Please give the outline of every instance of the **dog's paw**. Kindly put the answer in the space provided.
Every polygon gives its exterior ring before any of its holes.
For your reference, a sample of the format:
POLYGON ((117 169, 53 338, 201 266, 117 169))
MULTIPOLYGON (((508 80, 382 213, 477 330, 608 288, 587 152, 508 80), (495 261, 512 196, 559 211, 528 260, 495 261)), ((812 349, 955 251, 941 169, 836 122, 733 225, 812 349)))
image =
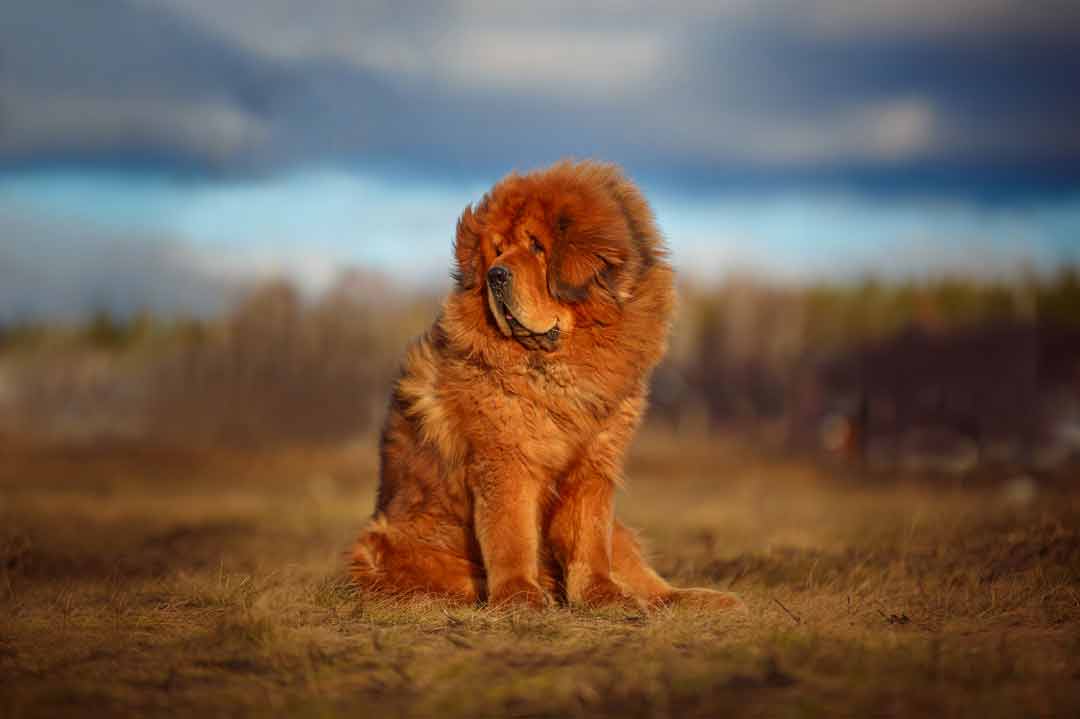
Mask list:
POLYGON ((550 595, 537 584, 527 579, 519 577, 504 581, 493 588, 488 598, 488 605, 495 607, 525 606, 537 609, 541 609, 552 605, 553 601, 550 595))
POLYGON ((580 593, 574 603, 588 608, 619 607, 631 610, 640 610, 645 608, 645 604, 639 599, 626 591, 618 584, 609 577, 593 577, 580 593))
POLYGON ((737 594, 705 588, 685 588, 673 590, 669 593, 656 598, 652 602, 653 606, 658 608, 674 606, 692 608, 707 611, 720 611, 743 615, 749 614, 746 605, 737 594))

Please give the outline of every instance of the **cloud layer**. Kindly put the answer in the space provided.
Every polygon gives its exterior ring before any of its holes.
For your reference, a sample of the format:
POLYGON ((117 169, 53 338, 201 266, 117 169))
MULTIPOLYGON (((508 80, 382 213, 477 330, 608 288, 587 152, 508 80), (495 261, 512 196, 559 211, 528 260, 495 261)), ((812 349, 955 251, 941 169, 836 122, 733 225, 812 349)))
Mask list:
POLYGON ((858 185, 955 185, 962 189, 1076 186, 1080 170, 1080 96, 1072 86, 1080 71, 1080 5, 1069 2, 1024 3, 1005 0, 920 0, 904 3, 853 3, 836 0, 623 4, 385 3, 321 0, 300 4, 285 0, 42 0, 7 4, 0 12, 1 161, 9 165, 70 160, 170 162, 209 172, 239 173, 328 162, 473 176, 544 162, 566 154, 599 155, 623 162, 636 171, 685 183, 847 179, 858 185))

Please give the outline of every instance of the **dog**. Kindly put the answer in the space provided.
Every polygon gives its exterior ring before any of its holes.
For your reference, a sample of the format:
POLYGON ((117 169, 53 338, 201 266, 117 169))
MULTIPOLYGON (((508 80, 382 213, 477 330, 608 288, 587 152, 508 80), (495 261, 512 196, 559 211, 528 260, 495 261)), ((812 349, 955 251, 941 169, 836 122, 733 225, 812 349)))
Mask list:
POLYGON ((736 595, 704 588, 676 589, 648 565, 637 536, 614 517, 614 493, 621 483, 624 455, 646 409, 649 376, 664 354, 674 302, 673 273, 653 213, 639 189, 612 163, 562 161, 543 170, 504 177, 475 206, 466 207, 456 226, 454 285, 432 327, 409 348, 394 388, 381 441, 381 470, 375 512, 351 551, 351 577, 362 590, 400 595, 429 594, 464 603, 542 607, 557 602, 593 607, 617 605, 647 608, 685 602, 722 611, 742 606, 736 595))

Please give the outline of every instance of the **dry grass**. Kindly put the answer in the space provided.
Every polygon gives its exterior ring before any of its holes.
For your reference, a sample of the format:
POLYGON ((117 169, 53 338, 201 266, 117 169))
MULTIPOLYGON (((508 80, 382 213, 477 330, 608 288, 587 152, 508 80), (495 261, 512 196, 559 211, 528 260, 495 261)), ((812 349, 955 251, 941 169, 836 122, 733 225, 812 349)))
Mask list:
POLYGON ((375 451, 365 443, 334 449, 247 454, 208 454, 129 448, 0 449, 0 716, 140 715, 443 716, 952 716, 1077 716, 1080 703, 1080 495, 1048 488, 1033 498, 992 489, 935 488, 925 484, 866 485, 795 463, 756 458, 727 445, 644 439, 635 452, 620 513, 648 533, 660 569, 682 582, 736 589, 752 608, 746 621, 681 611, 642 616, 560 609, 534 614, 358 597, 343 580, 343 552, 372 506, 375 451))

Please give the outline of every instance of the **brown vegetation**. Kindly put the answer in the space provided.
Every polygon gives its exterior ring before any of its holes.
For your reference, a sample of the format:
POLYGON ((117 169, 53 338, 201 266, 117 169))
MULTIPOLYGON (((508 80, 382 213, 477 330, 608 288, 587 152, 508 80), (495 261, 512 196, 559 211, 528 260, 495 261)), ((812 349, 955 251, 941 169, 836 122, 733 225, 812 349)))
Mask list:
POLYGON ((560 608, 531 613, 359 598, 343 575, 343 555, 374 499, 377 451, 370 437, 403 346, 426 326, 438 304, 356 276, 323 297, 309 298, 279 283, 258 291, 227 317, 185 321, 101 316, 79 325, 7 327, 0 331, 0 716, 171 714, 634 716, 1073 716, 1080 712, 1080 540, 1076 477, 1079 284, 1068 270, 1057 277, 1003 285, 942 280, 915 285, 790 288, 734 280, 717 289, 684 288, 670 359, 656 377, 649 431, 632 453, 619 514, 650 536, 655 567, 674 581, 740 592, 751 610, 747 623, 678 609, 650 614, 560 608), (1039 427, 1032 451, 1017 451, 1006 420, 975 462, 956 450, 956 434, 919 447, 968 396, 991 398, 1020 364, 1039 427), (779 448, 818 446, 822 419, 849 441, 864 418, 870 431, 861 457, 839 466, 779 448), (1007 348, 1003 363, 969 347, 1007 348), (906 412, 896 398, 926 397, 906 412))
MULTIPOLYGON (((777 447, 821 450, 823 429, 867 423, 861 445, 854 441, 847 446, 887 473, 906 467, 907 447, 924 445, 927 433, 938 438, 931 466, 950 466, 976 442, 983 444, 977 465, 998 462, 1040 470, 1076 457, 1080 423, 1080 281, 1074 269, 1052 277, 994 283, 944 279, 915 283, 790 287, 735 277, 716 288, 682 287, 670 354, 654 376, 649 421, 676 431, 737 431, 777 447), (1007 389, 1009 412, 1001 407, 1007 389)), ((377 278, 352 273, 320 297, 310 298, 279 282, 258 289, 224 318, 170 321, 141 315, 125 320, 99 315, 88 323, 68 326, 27 325, 0 329, 0 432, 81 441, 118 437, 181 446, 247 446, 291 440, 335 441, 375 429, 384 413, 386 392, 406 343, 426 328, 439 305, 438 296, 412 296, 377 278)))

